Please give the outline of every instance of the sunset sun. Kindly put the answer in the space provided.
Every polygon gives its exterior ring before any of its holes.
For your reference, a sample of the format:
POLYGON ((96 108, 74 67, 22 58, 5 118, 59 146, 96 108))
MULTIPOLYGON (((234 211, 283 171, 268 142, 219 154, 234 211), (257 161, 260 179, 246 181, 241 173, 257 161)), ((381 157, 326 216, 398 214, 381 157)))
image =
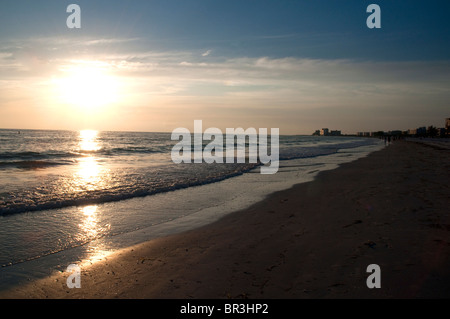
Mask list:
POLYGON ((118 101, 118 97, 119 81, 106 67, 99 63, 82 61, 74 65, 64 67, 61 71, 65 75, 55 80, 57 90, 62 102, 78 107, 82 109, 91 110, 109 105, 118 101))

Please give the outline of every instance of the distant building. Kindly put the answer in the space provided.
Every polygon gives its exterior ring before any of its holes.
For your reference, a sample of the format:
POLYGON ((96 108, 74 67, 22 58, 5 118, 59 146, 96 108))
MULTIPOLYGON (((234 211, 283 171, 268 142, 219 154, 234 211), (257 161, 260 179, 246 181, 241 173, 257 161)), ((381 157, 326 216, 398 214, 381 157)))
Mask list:
POLYGON ((341 131, 339 130, 331 130, 329 134, 329 135, 334 136, 341 136, 341 131))
POLYGON ((389 135, 393 135, 397 136, 402 135, 402 131, 400 130, 395 130, 388 132, 391 134, 389 135))
POLYGON ((419 136, 425 136, 427 132, 426 127, 420 127, 416 129, 416 135, 419 136))
POLYGON ((450 118, 446 118, 445 128, 446 130, 446 135, 450 135, 450 118))
POLYGON ((369 132, 359 132, 358 131, 357 136, 364 137, 370 137, 371 135, 371 133, 369 132))
POLYGON ((321 130, 317 130, 311 135, 324 136, 341 136, 342 134, 340 130, 330 130, 327 128, 322 128, 321 130))

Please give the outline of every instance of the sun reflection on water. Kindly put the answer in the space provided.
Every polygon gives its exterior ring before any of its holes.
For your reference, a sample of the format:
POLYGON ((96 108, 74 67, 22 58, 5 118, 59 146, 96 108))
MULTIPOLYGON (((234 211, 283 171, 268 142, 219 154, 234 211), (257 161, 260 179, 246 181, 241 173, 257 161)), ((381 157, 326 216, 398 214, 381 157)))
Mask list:
POLYGON ((92 151, 96 151, 100 149, 100 146, 97 140, 98 135, 98 131, 92 130, 81 130, 80 133, 80 139, 79 144, 81 151, 85 151, 89 152, 92 151))
POLYGON ((95 158, 93 157, 87 157, 79 160, 79 166, 77 171, 75 174, 75 185, 81 190, 87 191, 92 190, 98 189, 102 185, 103 181, 100 174, 100 168, 95 158))
POLYGON ((106 187, 105 171, 98 162, 98 158, 96 157, 94 152, 101 148, 100 144, 98 141, 98 131, 92 130, 81 130, 79 137, 79 148, 82 153, 88 152, 88 154, 78 160, 78 166, 74 174, 73 185, 79 191, 92 191, 106 187))
POLYGON ((98 233, 98 229, 97 210, 98 206, 96 205, 92 205, 94 206, 86 206, 80 209, 83 215, 83 223, 79 225, 84 237, 90 238, 94 238, 97 237, 98 233))
POLYGON ((101 225, 100 213, 98 205, 87 205, 89 206, 79 207, 81 222, 79 225, 79 233, 80 239, 89 244, 86 248, 87 255, 85 260, 86 264, 91 264, 102 259, 112 253, 112 251, 105 249, 103 240, 100 240, 107 234, 110 229, 110 224, 101 225))
MULTIPOLYGON (((101 160, 95 152, 101 149, 101 145, 98 139, 99 131, 91 130, 83 130, 79 132, 78 146, 78 150, 82 157, 79 157, 77 166, 73 174, 73 178, 71 182, 72 191, 85 192, 94 192, 109 188, 111 181, 108 168, 103 166, 101 160)), ((111 226, 102 219, 101 212, 98 205, 87 205, 89 206, 79 207, 79 219, 78 240, 86 245, 87 258, 86 262, 92 263, 95 261, 101 260, 112 252, 105 249, 105 244, 103 239, 110 231, 111 226)))

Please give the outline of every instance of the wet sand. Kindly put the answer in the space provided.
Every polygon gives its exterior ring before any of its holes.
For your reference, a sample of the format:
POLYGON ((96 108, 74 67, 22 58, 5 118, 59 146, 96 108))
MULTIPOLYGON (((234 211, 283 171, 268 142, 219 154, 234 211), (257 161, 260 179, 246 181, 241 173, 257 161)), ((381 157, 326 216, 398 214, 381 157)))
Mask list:
POLYGON ((233 213, 212 224, 190 231, 157 239, 122 250, 91 265, 83 265, 81 269, 81 288, 69 289, 66 284, 67 273, 61 273, 0 294, 2 298, 270 298, 450 298, 450 153, 448 149, 403 141, 397 141, 384 149, 330 171, 321 172, 314 181, 297 185, 289 190, 278 192, 245 210, 233 213), (366 284, 369 264, 378 264, 381 270, 381 288, 369 289, 366 284))

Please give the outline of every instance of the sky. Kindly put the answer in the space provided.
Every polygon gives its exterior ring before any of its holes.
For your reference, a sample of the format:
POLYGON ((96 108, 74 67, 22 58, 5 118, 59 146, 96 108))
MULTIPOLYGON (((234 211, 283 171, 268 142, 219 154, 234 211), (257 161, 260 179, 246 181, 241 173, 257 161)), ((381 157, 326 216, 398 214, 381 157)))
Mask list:
POLYGON ((0 128, 35 129, 81 129, 170 132, 179 127, 193 128, 193 120, 203 120, 203 127, 280 128, 280 134, 309 134, 324 127, 350 134, 360 131, 401 130, 432 125, 443 128, 446 117, 450 117, 450 5, 449 1, 339 0, 148 0, 144 1, 56 0, 29 1, 17 0, 1 0, 0 5, 0 128), (366 21, 370 14, 366 10, 371 3, 379 4, 381 12, 381 28, 368 28, 366 21), (80 28, 68 28, 66 22, 71 13, 66 10, 71 2, 80 6, 80 28))

